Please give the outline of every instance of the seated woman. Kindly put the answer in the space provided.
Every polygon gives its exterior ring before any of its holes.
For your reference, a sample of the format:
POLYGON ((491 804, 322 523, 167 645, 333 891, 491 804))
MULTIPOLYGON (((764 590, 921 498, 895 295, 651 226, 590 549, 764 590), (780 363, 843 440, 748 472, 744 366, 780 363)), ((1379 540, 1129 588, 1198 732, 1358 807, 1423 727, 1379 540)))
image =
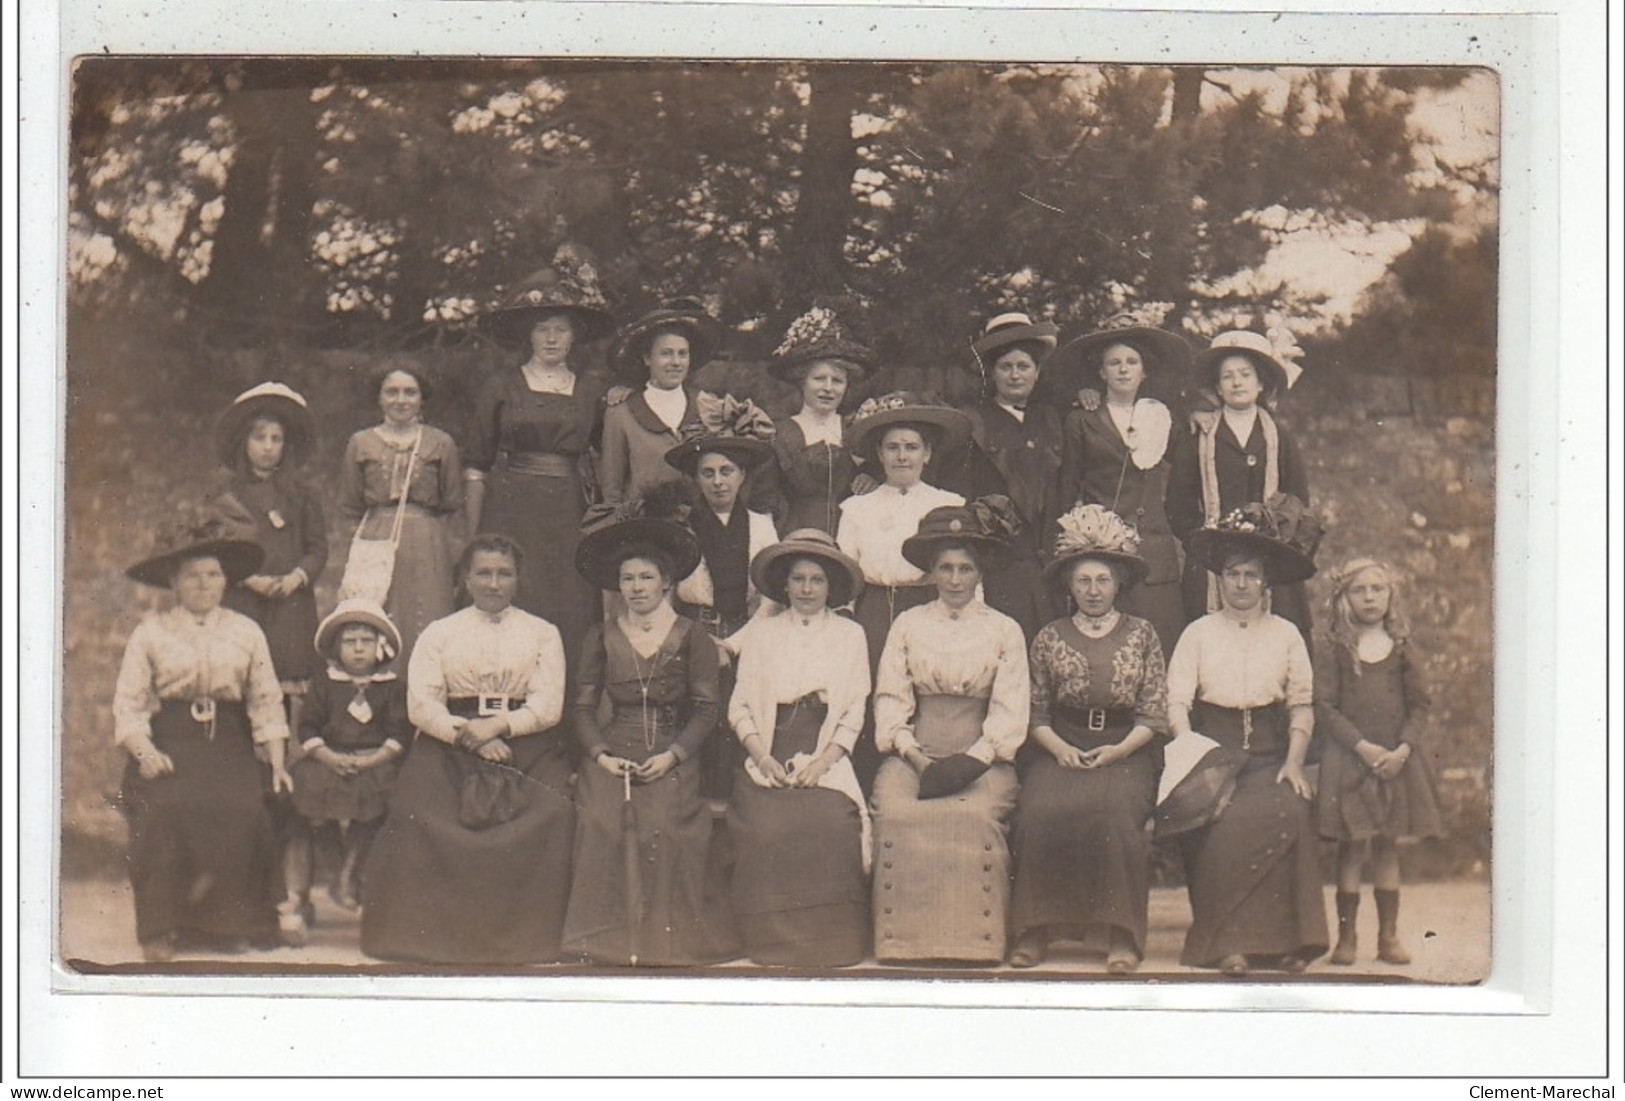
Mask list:
POLYGON ((786 609, 754 620, 730 642, 739 651, 737 683, 729 710, 729 720, 749 759, 733 789, 727 820, 734 853, 732 897, 748 956, 758 964, 844 967, 864 959, 870 944, 868 816, 849 757, 863 724, 870 684, 863 630, 829 608, 849 602, 862 586, 861 571, 821 529, 802 529, 757 555, 750 566, 758 588, 786 609))
POLYGON ((1161 646, 1150 623, 1116 610, 1117 595, 1147 573, 1136 533, 1121 518, 1097 505, 1080 506, 1062 517, 1048 576, 1061 580, 1077 611, 1042 628, 1031 646, 1032 700, 1029 756, 1024 767, 1014 829, 1015 875, 1012 907, 1013 967, 1032 967, 1044 960, 1051 938, 1068 935, 1096 944, 1106 953, 1108 972, 1129 973, 1143 960, 1147 927, 1149 842, 1145 829, 1154 809, 1161 755, 1157 739, 1167 735, 1165 666, 1161 646))
POLYGON ((476 964, 548 962, 557 956, 569 882, 574 813, 569 794, 570 767, 558 725, 563 706, 564 656, 557 628, 513 605, 523 566, 522 551, 506 535, 482 534, 471 539, 460 560, 462 583, 473 604, 428 625, 412 654, 408 671, 408 715, 418 731, 392 794, 389 814, 375 842, 363 882, 362 951, 377 958, 476 964))
POLYGON ((588 632, 579 668, 573 717, 583 756, 576 793, 579 809, 572 888, 565 924, 565 951, 570 957, 605 963, 683 966, 715 962, 737 955, 737 939, 721 899, 708 899, 706 877, 712 818, 701 792, 697 755, 717 724, 717 646, 698 623, 675 613, 669 599, 676 578, 691 574, 700 557, 695 537, 673 517, 645 515, 640 499, 587 526, 578 547, 577 570, 603 590, 618 590, 626 609, 588 632), (600 720, 600 706, 607 695, 612 715, 606 724, 600 720))
POLYGON ((216 521, 168 533, 159 552, 126 570, 133 581, 174 591, 176 606, 145 618, 130 637, 117 678, 113 703, 114 740, 129 756, 119 798, 129 821, 129 857, 138 939, 147 962, 165 962, 189 942, 230 950, 275 943, 274 836, 264 797, 264 768, 255 757, 255 745, 266 747, 273 791, 292 790, 283 759, 288 735, 282 696, 264 633, 250 618, 220 606, 227 586, 255 574, 264 556, 258 544, 234 538, 216 521))
POLYGON ((976 597, 982 578, 1004 549, 1015 521, 1002 497, 932 510, 903 546, 903 554, 933 580, 938 599, 899 615, 887 641, 875 687, 876 741, 883 758, 875 783, 873 798, 877 865, 874 884, 875 954, 880 962, 931 960, 994 963, 1004 960, 1010 864, 1005 825, 1016 804, 1017 782, 1012 761, 1027 732, 1030 684, 1025 642, 1018 624, 976 597))
POLYGON ((1298 973, 1328 949, 1328 932, 1304 761, 1314 724, 1311 660, 1295 625, 1265 610, 1268 587, 1303 582, 1315 573, 1312 555, 1320 537, 1319 525, 1294 499, 1279 497, 1267 506, 1251 505, 1192 536, 1191 549, 1217 577, 1224 607, 1190 624, 1176 646, 1168 671, 1168 718, 1176 740, 1196 732, 1217 743, 1157 810, 1157 837, 1180 837, 1193 918, 1180 961, 1188 966, 1218 968, 1228 976, 1241 976, 1257 965, 1298 973), (1185 799, 1192 791, 1207 793, 1208 799, 1185 799))

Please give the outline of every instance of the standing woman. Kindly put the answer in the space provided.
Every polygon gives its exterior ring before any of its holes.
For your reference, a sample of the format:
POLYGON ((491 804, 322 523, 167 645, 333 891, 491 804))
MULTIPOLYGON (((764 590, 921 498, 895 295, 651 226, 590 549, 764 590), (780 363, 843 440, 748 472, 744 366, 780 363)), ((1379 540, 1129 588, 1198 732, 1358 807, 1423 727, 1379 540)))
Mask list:
MULTIPOLYGON (((1196 432, 1184 442, 1174 456, 1169 493, 1169 512, 1173 527, 1191 552, 1191 537, 1199 528, 1216 526, 1225 516, 1246 505, 1266 503, 1279 493, 1293 496, 1305 506, 1310 503, 1306 466, 1292 437, 1269 411, 1302 372, 1292 358, 1299 353, 1289 333, 1274 330, 1269 337, 1240 329, 1219 334, 1197 358, 1195 368, 1198 384, 1213 389, 1222 408, 1195 415, 1196 432)), ((1202 564, 1200 554, 1188 553, 1184 573, 1184 602, 1191 621, 1219 607, 1218 582, 1202 564)), ((1293 622, 1309 644, 1312 621, 1302 584, 1281 584, 1270 593, 1271 611, 1293 622)))
POLYGON ((779 527, 786 530, 817 528, 833 536, 838 529, 841 503, 851 494, 851 484, 858 471, 858 459, 844 444, 841 411, 848 406, 853 386, 862 380, 874 363, 874 352, 853 339, 832 309, 818 305, 792 323, 768 366, 771 373, 798 388, 802 406, 797 413, 776 423, 774 450, 779 527))
POLYGON ((1030 967, 1042 962, 1054 936, 1073 936, 1092 942, 1105 952, 1109 973, 1131 973, 1144 957, 1148 906, 1150 845, 1145 828, 1154 810, 1163 739, 1167 736, 1165 666, 1161 647, 1150 623, 1117 610, 1119 595, 1147 573, 1137 534, 1122 519, 1096 505, 1083 505, 1062 516, 1048 575, 1063 582, 1075 612, 1046 626, 1032 643, 1031 759, 1023 770, 1014 830, 1015 876, 1012 907, 1013 967, 1030 967))
POLYGON ((871 929, 868 876, 871 857, 868 813, 850 758, 864 723, 870 680, 862 628, 830 609, 849 602, 862 586, 861 572, 825 532, 812 528, 797 531, 754 557, 750 569, 758 587, 784 610, 754 620, 733 641, 739 651, 738 678, 728 712, 733 731, 749 758, 731 795, 727 823, 734 850, 732 901, 750 959, 768 965, 845 966, 862 961, 869 949, 871 929))
POLYGON ((1016 805, 1017 781, 1012 761, 1028 730, 1030 682, 1025 640, 1017 623, 977 598, 978 585, 1003 556, 1013 525, 1007 501, 997 498, 932 510, 905 544, 903 553, 931 577, 938 599, 899 614, 887 642, 875 684, 876 744, 884 757, 875 781, 873 797, 877 865, 874 886, 875 956, 881 962, 925 960, 995 963, 1004 960, 1010 869, 1006 824, 1016 805))
POLYGON ((1152 623, 1166 659, 1187 622, 1181 588, 1180 547, 1168 518, 1167 504, 1173 419, 1167 407, 1154 398, 1140 395, 1149 374, 1183 380, 1190 364, 1189 345, 1175 333, 1139 323, 1130 315, 1114 316, 1102 329, 1070 341, 1056 356, 1071 390, 1104 384, 1105 398, 1092 409, 1076 408, 1066 416, 1059 494, 1063 507, 1094 503, 1120 516, 1136 529, 1146 569, 1142 581, 1119 595, 1119 609, 1152 623))
POLYGON ((585 529, 578 550, 577 569, 602 589, 620 592, 625 610, 590 629, 585 639, 574 701, 575 730, 583 752, 576 793, 579 810, 570 901, 565 924, 565 954, 597 962, 680 966, 715 962, 735 956, 738 944, 724 909, 710 904, 705 889, 712 816, 701 794, 697 755, 717 725, 717 646, 700 625, 676 613, 669 599, 676 580, 694 571, 700 552, 693 535, 673 518, 645 514, 640 499, 585 529), (607 695, 612 710, 608 724, 600 723, 599 707, 607 695))
POLYGON ((422 422, 422 408, 434 391, 423 368, 410 360, 393 359, 373 376, 371 388, 385 417, 381 424, 355 433, 348 442, 340 480, 340 511, 360 540, 389 540, 398 515, 402 521, 385 608, 402 636, 403 653, 398 660, 407 660, 418 636, 428 624, 452 612, 455 581, 450 520, 463 503, 462 466, 456 444, 448 433, 422 422))
POLYGON ((604 414, 600 471, 600 500, 612 506, 637 498, 661 483, 679 480, 682 475, 664 461, 666 454, 700 423, 694 390, 686 384, 692 367, 706 363, 716 345, 716 324, 698 303, 681 300, 644 315, 621 331, 611 354, 612 367, 625 384, 638 387, 622 401, 611 404, 604 414))
POLYGON ((253 620, 220 606, 227 586, 256 573, 264 555, 255 543, 229 538, 218 520, 168 535, 159 552, 126 570, 131 580, 175 592, 175 606, 145 618, 129 638, 117 679, 113 703, 115 743, 129 755, 119 798, 130 822, 129 861, 139 943, 147 962, 167 962, 187 941, 230 950, 275 942, 274 838, 255 746, 264 746, 270 763, 270 786, 275 793, 292 790, 283 759, 289 734, 280 691, 265 636, 253 620))
POLYGON ((1034 398, 1043 364, 1056 345, 1058 328, 1051 322, 1034 322, 1023 313, 1005 313, 992 318, 972 346, 973 361, 982 383, 982 399, 964 410, 971 421, 975 447, 965 449, 966 461, 959 465, 964 481, 946 475, 944 485, 970 498, 995 493, 1008 497, 1022 522, 1004 566, 985 581, 987 603, 1018 621, 1029 641, 1053 616, 1054 608, 1043 575, 1043 544, 1057 509, 1056 489, 1062 454, 1062 417, 1053 405, 1034 398))
POLYGON ((255 573, 228 587, 223 604, 254 619, 265 634, 284 697, 290 701, 302 695, 316 667, 316 655, 310 644, 317 622, 314 586, 328 560, 326 523, 318 496, 297 476, 312 448, 312 422, 305 398, 284 384, 267 381, 240 394, 216 424, 216 455, 232 475, 228 491, 216 502, 226 516, 245 514, 253 520, 254 539, 265 550, 265 558, 255 573))
POLYGON ((1216 968, 1234 978, 1259 965, 1297 973, 1328 949, 1327 925, 1304 761, 1314 726, 1312 671, 1307 647, 1293 624, 1268 612, 1269 587, 1302 582, 1314 574, 1313 554, 1321 535, 1318 522, 1295 502, 1279 499, 1268 506, 1249 505, 1192 537, 1190 549, 1201 565, 1217 574, 1224 607, 1191 623, 1177 644, 1168 671, 1168 719, 1176 740, 1196 732, 1217 743, 1192 772, 1170 791, 1156 814, 1158 838, 1180 837, 1193 918, 1180 961, 1188 966, 1216 968))
POLYGON ((571 359, 580 357, 580 345, 607 336, 612 326, 592 268, 567 247, 560 249, 552 267, 515 286, 489 314, 492 331, 508 343, 529 347, 529 359, 486 380, 477 399, 475 421, 463 458, 468 532, 496 532, 512 536, 524 550, 525 574, 521 579, 516 604, 557 626, 572 663, 586 627, 595 617, 595 594, 573 571, 581 517, 588 502, 589 449, 603 401, 604 381, 600 374, 579 372, 571 359))
POLYGON ((523 568, 523 551, 505 535, 483 534, 470 541, 461 558, 459 575, 473 604, 431 624, 420 637, 408 670, 408 714, 418 733, 398 777, 387 817, 372 850, 363 884, 362 951, 377 958, 460 964, 543 963, 557 956, 569 882, 574 819, 569 783, 571 769, 558 725, 563 706, 564 658, 559 633, 551 624, 512 605, 523 568))
POLYGON ((903 548, 928 513, 940 507, 963 505, 964 497, 926 483, 923 479, 934 456, 951 457, 970 440, 970 419, 954 408, 913 392, 897 392, 863 402, 846 429, 846 445, 883 483, 869 493, 852 496, 841 502, 837 542, 842 552, 858 562, 866 585, 853 610, 867 638, 871 669, 876 668, 893 622, 902 611, 930 602, 937 594, 925 568, 905 555, 903 548))

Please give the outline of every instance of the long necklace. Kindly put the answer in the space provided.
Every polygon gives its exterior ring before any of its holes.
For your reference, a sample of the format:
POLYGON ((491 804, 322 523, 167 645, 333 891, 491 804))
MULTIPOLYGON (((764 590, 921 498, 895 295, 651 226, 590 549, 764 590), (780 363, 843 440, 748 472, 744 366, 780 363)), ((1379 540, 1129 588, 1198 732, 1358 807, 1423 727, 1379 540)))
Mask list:
MULTIPOLYGON (((656 742, 656 732, 650 721, 649 698, 649 691, 665 660, 667 653, 663 644, 651 657, 649 670, 646 676, 642 669, 643 659, 634 647, 632 654, 634 665, 634 673, 639 683, 641 710, 641 731, 646 751, 652 753, 656 742)), ((652 630, 653 624, 639 625, 644 630, 652 630)))

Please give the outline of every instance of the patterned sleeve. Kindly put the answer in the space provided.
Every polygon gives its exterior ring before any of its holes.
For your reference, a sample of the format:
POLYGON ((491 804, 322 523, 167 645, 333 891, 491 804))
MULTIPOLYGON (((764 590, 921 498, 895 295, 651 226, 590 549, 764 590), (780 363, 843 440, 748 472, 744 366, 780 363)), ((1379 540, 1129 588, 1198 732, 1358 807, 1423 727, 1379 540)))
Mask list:
POLYGON ((156 628, 154 619, 148 618, 139 624, 128 640, 115 684, 113 707, 115 744, 123 744, 133 737, 151 737, 151 718, 158 711, 159 703, 154 684, 154 667, 151 652, 152 636, 156 628))
POLYGON ((1052 725, 1050 710, 1053 701, 1053 682, 1050 669, 1050 653, 1060 640, 1052 625, 1047 625, 1036 634, 1030 649, 1029 663, 1031 684, 1029 729, 1052 725))
POLYGON ((1011 761, 1026 737, 1030 718, 1031 677, 1028 665, 1026 645, 1019 626, 1015 621, 1001 616, 998 644, 997 667, 990 692, 988 712, 984 720, 982 736, 965 751, 968 755, 991 765, 995 760, 1011 761))
POLYGON ((908 625, 913 618, 907 612, 894 622, 887 638, 876 674, 874 702, 876 746, 881 753, 894 752, 901 754, 909 749, 919 747, 912 726, 916 703, 913 684, 908 669, 908 625))
POLYGON ((1154 628, 1142 620, 1136 632, 1136 645, 1139 650, 1139 661, 1141 672, 1135 704, 1136 724, 1148 727, 1154 734, 1165 737, 1169 735, 1167 715, 1167 674, 1161 646, 1154 628))

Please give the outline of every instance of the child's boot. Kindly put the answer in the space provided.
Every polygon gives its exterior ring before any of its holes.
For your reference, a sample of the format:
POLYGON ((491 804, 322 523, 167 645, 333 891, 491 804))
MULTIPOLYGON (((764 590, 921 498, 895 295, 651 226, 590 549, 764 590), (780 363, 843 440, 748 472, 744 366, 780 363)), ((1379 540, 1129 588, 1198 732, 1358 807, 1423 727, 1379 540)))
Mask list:
POLYGON ((1379 920, 1378 960, 1397 965, 1407 965, 1411 963, 1411 957, 1399 940, 1397 934, 1397 918, 1399 906, 1399 890, 1374 890, 1379 920))
POLYGON ((1357 935, 1356 924, 1360 898, 1359 893, 1338 891, 1335 897, 1338 920, 1338 940, 1328 962, 1337 965, 1347 966, 1356 963, 1357 947, 1357 935))

